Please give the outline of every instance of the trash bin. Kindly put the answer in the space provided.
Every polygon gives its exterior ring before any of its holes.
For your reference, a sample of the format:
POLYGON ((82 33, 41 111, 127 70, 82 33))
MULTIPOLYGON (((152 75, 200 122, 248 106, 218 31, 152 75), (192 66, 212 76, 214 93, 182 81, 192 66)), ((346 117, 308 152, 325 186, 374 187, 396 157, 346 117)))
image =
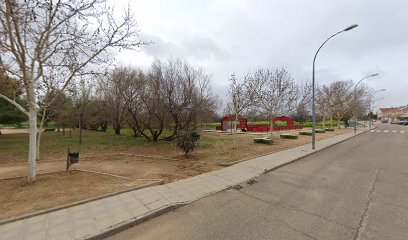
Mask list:
POLYGON ((79 152, 70 152, 69 155, 69 160, 71 164, 76 163, 78 163, 79 159, 79 152))

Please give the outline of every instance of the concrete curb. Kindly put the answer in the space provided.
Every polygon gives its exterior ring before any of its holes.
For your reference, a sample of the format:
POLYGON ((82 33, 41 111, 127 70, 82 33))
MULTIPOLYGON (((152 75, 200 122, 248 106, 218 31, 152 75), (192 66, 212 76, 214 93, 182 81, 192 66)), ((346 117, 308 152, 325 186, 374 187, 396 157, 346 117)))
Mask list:
MULTIPOLYGON (((161 208, 148 213, 142 216, 128 220, 112 227, 103 232, 98 233, 91 236, 89 236, 79 239, 90 239, 95 240, 104 239, 108 237, 145 222, 154 218, 172 211, 178 208, 194 202, 213 194, 221 192, 234 187, 235 186, 226 186, 226 187, 218 191, 207 194, 194 200, 181 203, 177 203, 168 205, 161 208)), ((246 182, 259 177, 266 173, 270 172, 302 159, 315 153, 326 149, 345 141, 365 133, 370 132, 367 130, 356 134, 348 138, 335 143, 325 147, 306 154, 293 160, 274 167, 270 169, 265 169, 263 173, 257 175, 248 180, 244 181, 246 182)), ((241 162, 251 160, 249 159, 239 161, 241 162)), ((264 154, 264 156, 275 153, 264 154)), ((256 158, 260 156, 254 157, 256 158)))
POLYGON ((318 150, 312 151, 314 152, 306 153, 305 155, 288 162, 282 164, 271 169, 265 171, 265 173, 267 173, 275 170, 290 164, 300 160, 323 150, 329 149, 330 148, 341 143, 351 139, 360 135, 368 132, 371 130, 375 129, 376 127, 373 128, 356 134, 346 139, 342 140, 318 150))
MULTIPOLYGON (((227 167, 243 162, 254 159, 259 157, 263 157, 271 154, 278 153, 276 152, 268 152, 270 153, 261 154, 256 156, 243 159, 231 162, 219 163, 218 165, 220 166, 227 167)), ((361 132, 347 139, 343 140, 339 142, 338 143, 342 142, 356 136, 357 135, 361 135, 359 134, 365 133, 376 128, 377 127, 373 127, 372 129, 361 132)), ((289 147, 291 148, 287 148, 280 150, 282 151, 293 148, 293 147, 289 147)), ((317 150, 314 152, 318 151, 323 150, 321 149, 317 150)), ((303 145, 298 145, 300 146, 294 146, 294 147, 298 147, 303 145)), ((331 146, 326 147, 327 148, 331 146)), ((346 134, 345 132, 344 134, 346 134)), ((338 136, 337 134, 336 136, 338 136)), ((334 135, 333 137, 335 137, 334 135)), ((326 148, 322 148, 324 149, 326 148)))
POLYGON ((116 192, 99 196, 94 198, 91 198, 59 206, 42 210, 41 210, 31 213, 5 219, 0 221, 0 225, 13 222, 24 219, 36 216, 55 211, 75 206, 97 200, 109 197, 128 192, 148 187, 164 184, 164 180, 160 179, 155 181, 154 182, 141 185, 116 192))
POLYGON ((78 238, 82 240, 88 239, 86 240, 101 240, 121 232, 132 227, 140 224, 159 216, 174 210, 178 208, 186 205, 190 203, 179 203, 181 204, 176 204, 170 205, 146 214, 137 218, 134 218, 114 226, 110 226, 112 227, 106 231, 82 238, 78 238))

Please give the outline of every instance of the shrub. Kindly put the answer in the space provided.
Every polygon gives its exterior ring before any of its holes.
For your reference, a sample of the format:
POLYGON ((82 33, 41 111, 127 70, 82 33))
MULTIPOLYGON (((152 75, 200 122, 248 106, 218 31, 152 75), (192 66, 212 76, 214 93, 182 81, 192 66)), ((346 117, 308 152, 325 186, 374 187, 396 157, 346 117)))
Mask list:
POLYGON ((194 148, 197 144, 200 138, 200 134, 196 131, 183 131, 179 133, 177 138, 176 140, 176 144, 180 149, 184 151, 185 155, 189 155, 193 152, 194 148))

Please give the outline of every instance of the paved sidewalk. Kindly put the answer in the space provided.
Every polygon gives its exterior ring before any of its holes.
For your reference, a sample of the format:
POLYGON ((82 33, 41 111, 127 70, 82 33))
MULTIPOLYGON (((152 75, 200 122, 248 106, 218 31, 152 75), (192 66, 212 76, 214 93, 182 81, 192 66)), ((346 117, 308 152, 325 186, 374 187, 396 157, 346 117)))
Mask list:
POLYGON ((273 169, 296 160, 307 155, 353 137, 355 133, 351 132, 319 141, 316 145, 317 149, 313 151, 310 144, 304 145, 268 155, 252 159, 226 168, 163 185, 144 188, 67 208, 0 225, 0 239, 28 239, 32 240, 41 239, 86 239, 96 237, 100 237, 104 234, 113 230, 137 223, 150 216, 156 215, 160 212, 172 207, 187 204, 230 187, 247 181, 273 169))

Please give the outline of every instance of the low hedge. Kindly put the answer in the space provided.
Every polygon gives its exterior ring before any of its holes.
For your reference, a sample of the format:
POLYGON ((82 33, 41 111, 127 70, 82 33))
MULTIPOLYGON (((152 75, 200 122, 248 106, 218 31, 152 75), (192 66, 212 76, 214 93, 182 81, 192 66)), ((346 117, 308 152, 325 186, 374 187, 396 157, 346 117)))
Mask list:
POLYGON ((303 135, 312 136, 312 132, 299 132, 300 135, 303 135))
POLYGON ((315 132, 318 133, 325 133, 325 130, 323 129, 316 129, 315 132))
POLYGON ((280 136, 281 139, 298 139, 298 136, 296 135, 282 134, 280 136))

